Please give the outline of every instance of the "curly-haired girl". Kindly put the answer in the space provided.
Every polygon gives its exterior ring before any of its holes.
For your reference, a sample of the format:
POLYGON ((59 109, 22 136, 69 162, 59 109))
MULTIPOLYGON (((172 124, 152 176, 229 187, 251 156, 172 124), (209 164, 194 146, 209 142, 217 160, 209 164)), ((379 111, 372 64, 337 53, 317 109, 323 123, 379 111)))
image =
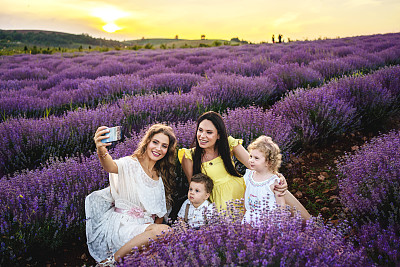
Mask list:
POLYGON ((282 161, 282 157, 278 145, 272 141, 271 137, 263 135, 259 137, 248 146, 249 155, 249 163, 250 169, 247 169, 244 178, 246 186, 246 189, 244 197, 245 203, 245 209, 244 222, 252 223, 253 222, 257 223, 262 213, 268 210, 274 210, 277 206, 285 207, 285 199, 278 191, 274 190, 275 185, 279 184, 280 179, 277 175, 282 161))

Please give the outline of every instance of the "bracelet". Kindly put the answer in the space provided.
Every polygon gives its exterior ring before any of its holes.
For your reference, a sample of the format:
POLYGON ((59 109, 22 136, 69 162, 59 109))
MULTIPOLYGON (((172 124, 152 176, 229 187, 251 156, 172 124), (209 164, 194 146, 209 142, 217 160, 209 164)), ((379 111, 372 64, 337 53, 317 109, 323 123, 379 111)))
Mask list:
POLYGON ((103 155, 99 155, 98 153, 99 158, 104 159, 105 159, 105 158, 108 154, 108 152, 107 152, 103 155))

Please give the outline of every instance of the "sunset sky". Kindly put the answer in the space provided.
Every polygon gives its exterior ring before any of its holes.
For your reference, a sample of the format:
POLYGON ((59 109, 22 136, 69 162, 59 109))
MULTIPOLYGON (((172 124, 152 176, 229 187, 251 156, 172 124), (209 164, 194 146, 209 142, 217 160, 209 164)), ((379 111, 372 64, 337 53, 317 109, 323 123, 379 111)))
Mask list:
POLYGON ((203 0, 199 1, 187 0, 122 1, 53 0, 0 0, 1 9, 0 14, 0 29, 32 29, 56 31, 78 34, 86 33, 94 37, 119 40, 128 40, 144 38, 174 38, 176 34, 182 39, 200 39, 201 34, 205 34, 207 39, 222 39, 229 40, 233 37, 257 43, 263 41, 271 42, 271 34, 282 34, 285 40, 288 36, 291 40, 344 37, 382 33, 400 32, 400 0, 394 0, 273 0, 203 0))

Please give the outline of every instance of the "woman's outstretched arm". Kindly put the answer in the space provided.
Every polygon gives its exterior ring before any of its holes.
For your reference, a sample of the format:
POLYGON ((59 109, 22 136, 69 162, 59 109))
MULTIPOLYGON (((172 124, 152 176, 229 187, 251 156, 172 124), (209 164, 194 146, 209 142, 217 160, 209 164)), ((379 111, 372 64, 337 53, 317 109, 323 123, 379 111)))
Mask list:
POLYGON ((233 154, 240 162, 246 166, 246 168, 250 169, 249 161, 249 154, 247 150, 240 144, 239 144, 232 149, 233 154))
POLYGON ((290 206, 300 212, 301 216, 305 219, 308 220, 311 216, 309 213, 301 203, 287 190, 285 195, 284 196, 286 204, 290 206))

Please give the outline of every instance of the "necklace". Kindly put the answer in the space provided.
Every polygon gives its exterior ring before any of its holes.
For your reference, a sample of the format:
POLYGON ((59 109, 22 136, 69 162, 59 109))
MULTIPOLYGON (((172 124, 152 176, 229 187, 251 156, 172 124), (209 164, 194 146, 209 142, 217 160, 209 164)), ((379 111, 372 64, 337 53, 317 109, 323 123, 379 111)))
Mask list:
POLYGON ((153 171, 148 168, 147 168, 149 175, 149 177, 152 177, 150 178, 154 180, 155 179, 155 175, 154 175, 153 171))
POLYGON ((209 163, 209 165, 213 165, 213 163, 211 162, 208 161, 210 161, 214 159, 219 155, 214 151, 212 154, 205 152, 203 155, 203 162, 210 162, 209 163))
POLYGON ((148 167, 148 162, 146 165, 146 162, 142 160, 138 160, 143 170, 151 179, 156 180, 154 179, 158 176, 153 174, 155 173, 152 171, 153 167, 150 171, 149 165, 148 167), (146 172, 147 169, 147 174, 146 172))

